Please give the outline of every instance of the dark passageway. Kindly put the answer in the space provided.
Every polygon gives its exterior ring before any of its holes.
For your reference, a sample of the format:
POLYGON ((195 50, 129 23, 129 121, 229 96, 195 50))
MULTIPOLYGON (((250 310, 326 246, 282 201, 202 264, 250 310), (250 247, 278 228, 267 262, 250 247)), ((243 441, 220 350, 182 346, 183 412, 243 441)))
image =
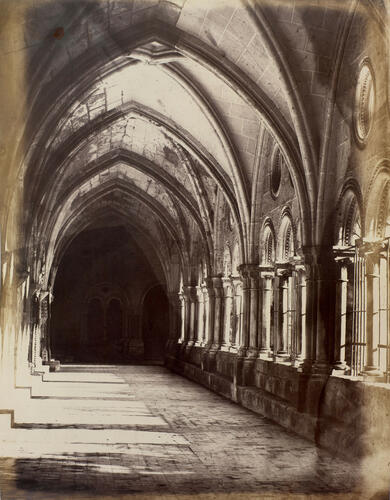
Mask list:
POLYGON ((62 362, 115 363, 143 362, 150 359, 162 361, 169 324, 168 304, 163 285, 150 287, 160 278, 157 258, 151 264, 145 251, 131 232, 115 221, 105 221, 83 231, 71 242, 61 259, 55 278, 54 295, 49 333, 51 344, 51 355, 62 362))

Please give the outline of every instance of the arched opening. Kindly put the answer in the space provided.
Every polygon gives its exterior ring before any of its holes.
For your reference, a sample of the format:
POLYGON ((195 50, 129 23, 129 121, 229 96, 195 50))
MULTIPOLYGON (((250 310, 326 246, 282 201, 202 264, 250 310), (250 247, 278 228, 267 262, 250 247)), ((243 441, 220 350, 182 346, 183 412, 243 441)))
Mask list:
MULTIPOLYGON (((63 363, 121 363, 144 362, 144 351, 140 320, 143 312, 134 305, 142 303, 143 290, 162 278, 157 256, 149 252, 134 230, 131 232, 118 221, 101 220, 98 224, 90 226, 75 237, 66 250, 59 264, 55 279, 49 332, 51 341, 51 356, 63 363)), ((148 346, 149 351, 160 353, 161 347, 148 346)), ((152 341, 159 343, 159 335, 152 334, 152 341)), ((153 317, 155 310, 153 305, 148 309, 153 317)), ((152 298, 152 303, 156 302, 158 310, 159 301, 152 298)), ((168 309, 165 295, 164 310, 168 309)), ((157 313, 156 318, 162 318, 157 313)))
POLYGON ((168 299, 163 287, 160 284, 150 289, 146 294, 143 301, 142 314, 142 336, 144 344, 144 356, 146 361, 159 363, 164 361, 165 347, 168 339, 169 317, 169 308, 168 299))

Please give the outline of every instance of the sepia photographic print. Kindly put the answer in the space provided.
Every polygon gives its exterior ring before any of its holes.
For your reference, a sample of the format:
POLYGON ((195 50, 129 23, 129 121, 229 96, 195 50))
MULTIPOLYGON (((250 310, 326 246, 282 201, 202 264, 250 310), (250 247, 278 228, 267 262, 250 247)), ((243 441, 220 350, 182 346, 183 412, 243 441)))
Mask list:
POLYGON ((0 500, 280 500, 389 500, 390 494, 390 101, 389 57, 390 0, 0 0, 0 500))

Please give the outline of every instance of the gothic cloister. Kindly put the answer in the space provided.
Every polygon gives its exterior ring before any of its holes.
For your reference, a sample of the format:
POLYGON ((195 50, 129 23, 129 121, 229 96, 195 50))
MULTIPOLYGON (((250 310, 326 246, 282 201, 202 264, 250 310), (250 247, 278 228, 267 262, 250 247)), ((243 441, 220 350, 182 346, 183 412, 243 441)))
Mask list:
POLYGON ((227 495, 231 498, 288 498, 388 498, 390 483, 390 148, 389 39, 390 5, 389 0, 19 0, 2 0, 0 19, 0 276, 0 498, 143 498, 227 495))

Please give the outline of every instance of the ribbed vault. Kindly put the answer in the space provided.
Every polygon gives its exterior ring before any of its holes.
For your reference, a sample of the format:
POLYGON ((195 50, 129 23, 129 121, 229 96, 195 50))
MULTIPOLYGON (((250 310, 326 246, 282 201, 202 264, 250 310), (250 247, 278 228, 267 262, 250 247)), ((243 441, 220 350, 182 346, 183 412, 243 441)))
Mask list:
MULTIPOLYGON (((308 215, 311 177, 303 178, 304 163, 299 159, 298 144, 292 133, 290 116, 280 90, 273 89, 272 99, 258 87, 255 94, 248 81, 236 79, 245 75, 229 61, 218 60, 217 54, 192 34, 185 34, 178 28, 168 27, 151 13, 147 22, 143 19, 124 35, 119 46, 108 43, 107 54, 92 53, 89 44, 84 53, 73 54, 69 64, 59 57, 49 79, 42 82, 38 92, 31 87, 31 113, 26 126, 26 142, 29 146, 22 166, 29 189, 25 194, 25 205, 37 207, 37 211, 29 214, 26 234, 34 234, 38 240, 43 233, 48 238, 48 219, 78 193, 90 189, 93 194, 95 184, 110 176, 107 166, 123 158, 148 176, 140 189, 153 190, 146 195, 154 197, 158 190, 167 194, 160 201, 174 219, 180 217, 181 232, 184 236, 193 223, 208 246, 206 261, 213 261, 213 209, 217 190, 221 190, 236 221, 241 255, 247 260, 250 246, 250 205, 251 187, 259 161, 257 149, 262 131, 265 127, 283 151, 299 196, 303 225, 303 238, 309 241, 310 235, 305 226, 310 219, 308 215), (47 108, 48 96, 55 94, 54 104, 47 108), (94 184, 91 177, 98 172, 101 180, 94 184), (71 79, 63 77, 66 68, 70 70, 71 79), (175 208, 170 207, 172 195, 175 208)), ((255 25, 243 8, 238 16, 234 13, 229 27, 234 32, 235 22, 242 27, 242 21, 252 32, 255 25)), ((131 176, 122 173, 122 182, 131 181, 131 176)), ((263 75, 264 90, 271 85, 263 75)), ((50 64, 43 57, 39 65, 50 64)))
POLYGON ((372 442, 390 443, 389 435, 382 440, 385 418, 373 388, 364 381, 390 382, 389 334, 390 314, 389 168, 388 5, 381 0, 353 0, 322 2, 315 0, 120 0, 20 0, 3 0, 0 52, 1 108, 5 118, 0 121, 0 379, 6 389, 0 395, 0 414, 18 387, 32 387, 36 373, 58 367, 50 352, 50 334, 56 330, 59 360, 74 348, 93 353, 80 361, 91 362, 100 348, 94 344, 94 328, 103 349, 122 350, 115 362, 142 362, 150 346, 158 346, 159 361, 177 371, 325 446, 353 454, 372 442), (359 407, 366 396, 370 399, 365 416, 359 407), (152 301, 161 299, 160 318, 152 301), (346 412, 342 401, 352 403, 346 412))

